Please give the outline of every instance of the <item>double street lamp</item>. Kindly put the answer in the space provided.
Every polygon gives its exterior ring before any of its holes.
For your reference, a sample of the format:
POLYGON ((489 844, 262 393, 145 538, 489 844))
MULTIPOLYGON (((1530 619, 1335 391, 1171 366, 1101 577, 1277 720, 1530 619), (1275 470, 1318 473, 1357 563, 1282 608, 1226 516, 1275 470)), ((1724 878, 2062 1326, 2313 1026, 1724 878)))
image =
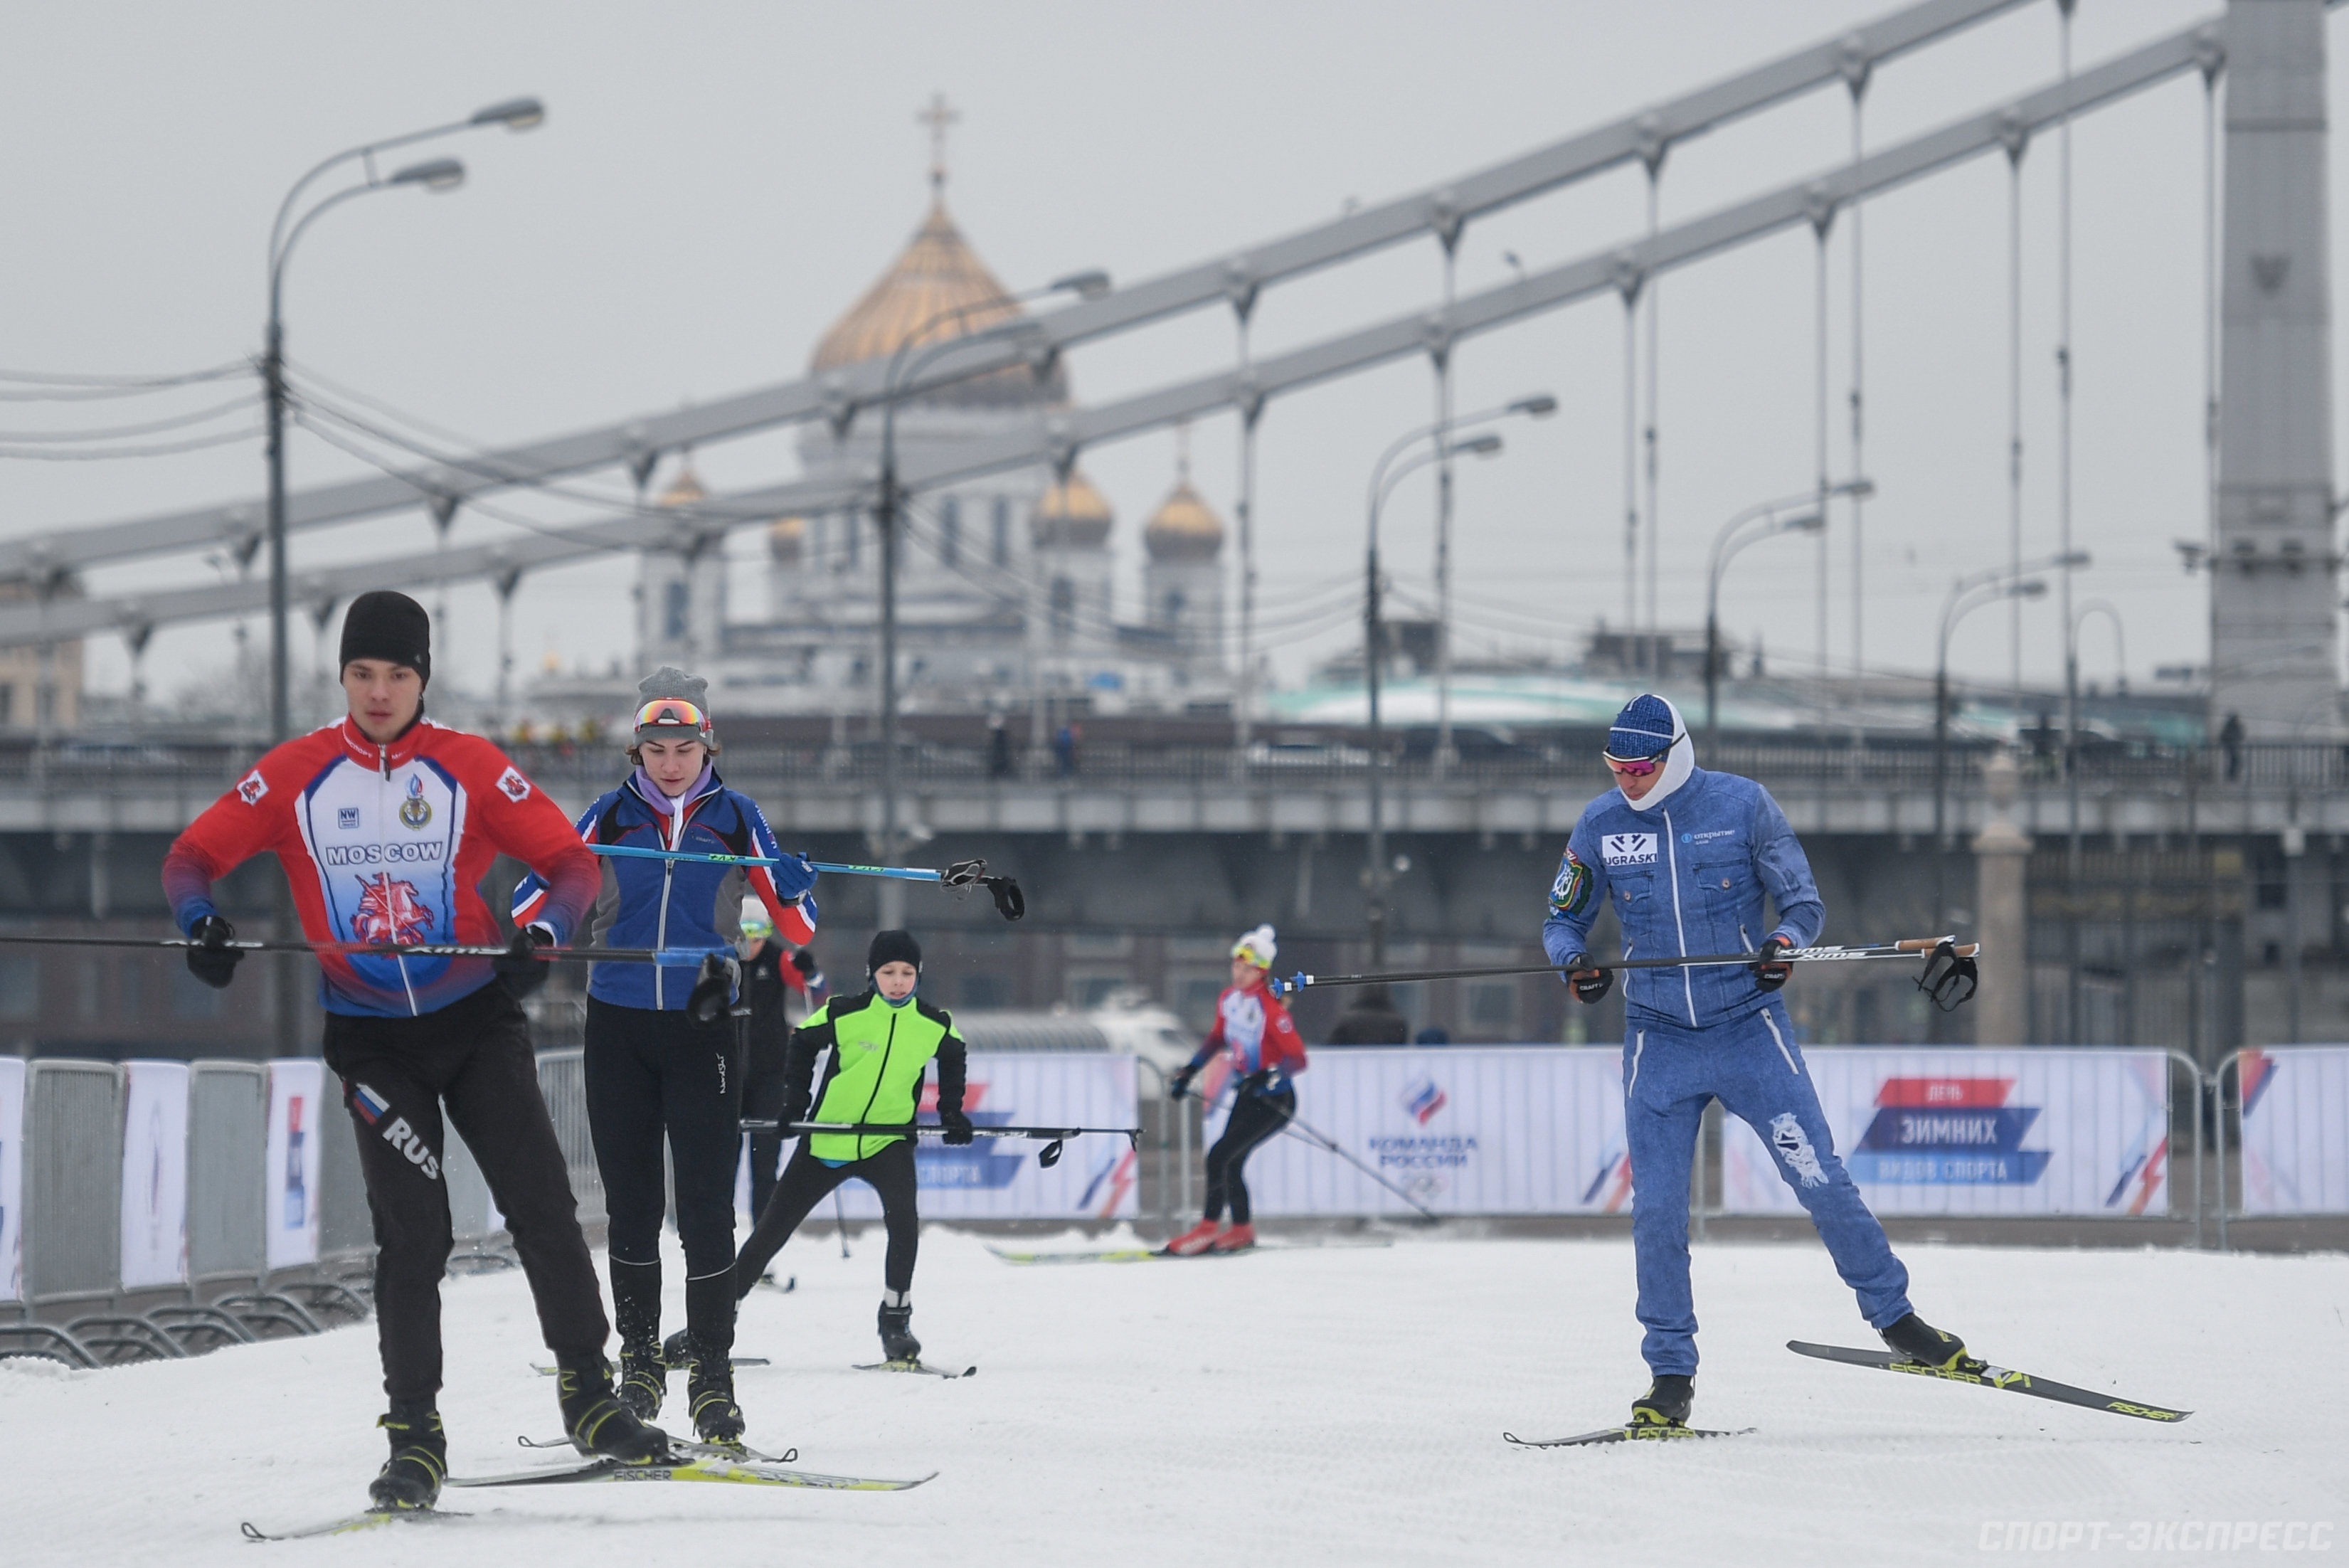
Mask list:
MULTIPOLYGON (((1469 416, 1438 422, 1412 431, 1391 444, 1372 469, 1368 495, 1364 652, 1370 743, 1367 894, 1371 968, 1382 968, 1385 962, 1389 867, 1384 851, 1383 774, 1386 760, 1381 703, 1384 639, 1379 555, 1379 525, 1384 504, 1402 479, 1417 469, 1456 455, 1493 456, 1502 450, 1501 437, 1490 432, 1455 440, 1456 433, 1514 417, 1543 418, 1556 411, 1554 396, 1539 392, 1469 416), (1423 441, 1427 450, 1405 456, 1423 441)), ((1449 626, 1439 626, 1438 636, 1449 637, 1449 626)))
MULTIPOLYGON (((1732 516, 1717 533, 1711 552, 1708 576, 1705 654, 1706 732, 1708 750, 1717 739, 1717 687, 1722 659, 1718 623, 1718 596, 1722 577, 1732 557, 1751 545, 1788 533, 1816 533, 1825 525, 1821 497, 1816 491, 1754 505, 1732 516)), ((1872 483, 1856 479, 1833 487, 1826 493, 1872 494, 1872 483)))
POLYGON ((267 413, 268 514, 271 637, 270 712, 272 742, 284 742, 290 734, 285 437, 285 392, 282 301, 285 269, 295 242, 320 215, 347 201, 378 191, 413 185, 435 192, 456 189, 466 177, 463 164, 453 159, 437 159, 403 167, 387 175, 378 172, 377 156, 395 149, 468 130, 501 125, 519 132, 543 123, 543 106, 533 97, 490 105, 466 119, 348 149, 316 164, 295 182, 282 202, 271 233, 268 254, 268 318, 263 367, 267 413), (363 179, 316 202, 296 219, 294 214, 303 193, 326 172, 355 160, 362 165, 363 179))
POLYGON ((2073 551, 1969 575, 1955 580, 1945 606, 1940 626, 1934 693, 1934 839, 1937 855, 1946 849, 1947 744, 1950 712, 1949 679, 1949 648, 1954 629, 1964 616, 1987 604, 2011 599, 2039 598, 2047 593, 2046 582, 2032 574, 2088 566, 2092 557, 2085 552, 2073 551))
MULTIPOLYGON (((897 583, 900 524, 904 493, 898 475, 896 429, 898 410, 923 369, 947 352, 988 339, 1034 329, 1035 321, 1021 315, 977 333, 962 332, 915 351, 934 329, 950 321, 963 321, 981 311, 1009 310, 1057 293, 1073 293, 1087 300, 1102 297, 1112 287, 1108 273, 1096 269, 1065 275, 1036 289, 969 301, 934 314, 907 333, 892 355, 881 394, 883 415, 878 491, 874 512, 880 555, 880 721, 882 749, 880 859, 893 865, 897 853, 897 583)), ((902 923, 894 909, 903 892, 900 883, 883 882, 884 926, 902 923)))

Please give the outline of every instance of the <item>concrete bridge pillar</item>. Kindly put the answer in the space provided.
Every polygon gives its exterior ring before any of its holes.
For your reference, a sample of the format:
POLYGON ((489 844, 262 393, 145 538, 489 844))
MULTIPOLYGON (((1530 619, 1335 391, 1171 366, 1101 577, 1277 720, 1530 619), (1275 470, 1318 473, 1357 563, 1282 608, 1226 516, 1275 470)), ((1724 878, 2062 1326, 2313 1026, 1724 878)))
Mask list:
POLYGON ((1992 805, 1991 818, 1971 841, 1977 873, 1975 938, 1982 942, 1980 990, 1971 1004, 1973 1040, 1978 1046, 2029 1044, 2027 866, 2033 842, 2012 820, 2019 786, 2016 763, 2002 748, 1983 763, 1986 791, 1992 805))
POLYGON ((2225 188, 2220 452, 2211 603, 2213 670, 2209 722, 2214 736, 2232 713, 2250 740, 2324 740, 2340 733, 2331 419, 2325 5, 2323 0, 2229 0, 2226 27, 2225 188))

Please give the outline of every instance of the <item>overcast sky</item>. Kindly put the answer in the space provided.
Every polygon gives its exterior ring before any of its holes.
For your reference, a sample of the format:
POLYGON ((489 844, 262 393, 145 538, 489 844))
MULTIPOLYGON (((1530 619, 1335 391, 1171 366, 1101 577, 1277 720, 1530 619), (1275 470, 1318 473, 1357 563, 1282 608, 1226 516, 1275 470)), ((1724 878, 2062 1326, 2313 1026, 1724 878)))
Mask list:
MULTIPOLYGON (((528 92, 549 106, 543 128, 451 138, 472 176, 459 192, 378 194, 329 215, 302 244, 288 286, 289 354, 328 378, 485 446, 527 440, 797 378, 820 334, 894 256, 923 213, 927 143, 915 111, 936 90, 957 105, 949 204, 983 258, 1014 288, 1090 265, 1127 282, 1241 250, 1365 202, 1423 189, 1866 22, 1884 0, 1472 0, 1466 4, 881 4, 119 5, 14 6, 0 26, 0 369, 164 373, 238 359, 260 346, 267 227, 289 183, 330 151, 528 92)), ((2076 538, 2096 559, 2080 591, 2119 608, 2133 675, 2206 657, 2205 587, 2179 571, 2171 540, 2203 535, 2202 84, 2189 76, 2084 119, 2075 133, 2076 538)), ((2007 166, 1992 156, 1871 202, 1865 214, 1868 664, 1924 670, 1950 578, 2005 556, 2007 166)), ((1458 354, 1460 407, 1554 389, 1562 417, 1507 431, 1507 453, 1462 472, 1456 558, 1466 642, 1568 649, 1597 617, 1621 621, 1621 306, 1609 296, 1472 340, 1458 354)), ((1723 517, 1754 501, 1806 489, 1814 471, 1814 243, 1807 231, 1778 235, 1669 276, 1662 289, 1661 515, 1665 623, 1701 625, 1705 547, 1723 517)), ((1333 382, 1274 403, 1260 428, 1262 613, 1332 588, 1360 548, 1361 488, 1379 449, 1433 409, 1423 359, 1333 382)), ((178 457, 73 463, 0 462, 0 532, 64 527, 260 494, 264 462, 256 439, 178 457)), ((2003 101, 2055 76, 2057 13, 2043 2, 1881 69, 1866 97, 1866 138, 1876 146, 2003 101)), ((1829 167, 1847 157, 1851 109, 1838 88, 1675 149, 1661 182, 1667 224, 1829 167)), ((1644 175, 1626 170, 1469 227, 1458 254, 1463 291, 1611 247, 1644 224, 1644 175)), ((2026 548, 2055 541, 2055 139, 2024 160, 2026 548)), ((1421 308, 1440 297, 1440 253, 1430 240, 1268 291, 1256 318, 1260 352, 1421 308)), ((530 578, 516 602, 520 659, 601 663, 630 648, 632 563, 621 557, 530 578)), ((1234 327, 1217 309, 1073 353, 1073 393, 1090 402, 1228 364, 1234 327)), ((1814 546, 1788 539, 1744 556, 1723 603, 1727 628, 1793 662, 1814 654, 1814 546)), ((1174 441, 1161 434, 1088 452, 1082 462, 1113 502, 1130 607, 1143 523, 1172 480, 1174 441)), ((2219 10, 2211 0, 2081 0, 2075 57, 2085 66, 2219 10)), ((233 397, 234 382, 160 400, 0 405, 8 433, 132 423, 233 397)), ((420 511, 295 538, 295 564, 413 552, 431 537, 420 511)), ((1847 467, 1850 235, 1840 222, 1830 243, 1835 470, 1847 467)), ((438 663, 468 685, 492 679, 492 597, 458 591, 438 663)), ((147 674, 160 691, 224 664, 226 625, 159 631, 147 674)), ((712 488, 774 482, 796 472, 787 434, 704 449, 712 488)), ((1401 493, 1388 545, 1406 594, 1430 576, 1432 491, 1401 493)), ((1194 432, 1199 486, 1229 515, 1237 436, 1228 418, 1194 432)), ((192 580, 218 569, 181 556, 94 573, 93 592, 192 580)), ((1987 680, 2006 667, 2002 612, 1983 612, 1960 638, 1958 662, 1987 680)), ((1835 660, 1849 659, 1848 536, 1840 509, 1832 530, 1835 660)), ((2025 668, 2044 680, 2060 668, 2057 616, 2025 609, 2025 668)), ((362 472, 313 436, 293 438, 297 487, 362 472)), ((1351 634, 1306 622, 1277 653, 1287 680, 1351 634)), ((92 685, 128 681, 119 642, 91 642, 92 685)), ((2086 678, 2108 679, 2113 655, 2101 626, 2085 641, 2086 678)), ((741 573, 735 614, 763 614, 761 577, 741 573)), ((455 540, 487 540, 503 525, 466 514, 455 540)))

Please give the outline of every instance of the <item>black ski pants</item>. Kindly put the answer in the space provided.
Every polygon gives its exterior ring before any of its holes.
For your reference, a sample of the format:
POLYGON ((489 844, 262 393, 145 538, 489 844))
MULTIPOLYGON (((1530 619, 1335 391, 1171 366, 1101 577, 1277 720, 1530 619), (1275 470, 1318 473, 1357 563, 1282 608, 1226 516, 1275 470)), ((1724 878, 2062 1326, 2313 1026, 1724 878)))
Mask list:
POLYGON ((919 1226, 916 1171, 911 1139, 899 1138, 868 1158, 834 1167, 811 1157, 803 1142, 792 1157, 735 1264, 735 1293, 738 1299, 755 1286, 764 1269, 818 1202, 851 1178, 865 1180, 881 1198, 887 1240, 885 1271, 885 1285, 890 1292, 909 1292, 917 1252, 919 1226))
POLYGON ((1234 1105, 1223 1134, 1206 1153, 1206 1189, 1204 1217, 1210 1220, 1221 1219, 1227 1203, 1234 1224, 1251 1223, 1250 1198, 1242 1175, 1245 1161, 1257 1147, 1278 1133, 1293 1116, 1297 1104, 1294 1087, 1286 1087, 1274 1094, 1241 1093, 1234 1105))
POLYGON ((511 995, 495 981, 440 1010, 408 1019, 327 1013, 323 1033, 324 1060, 338 1075, 356 1133, 377 1246, 374 1296, 386 1392, 393 1401, 432 1401, 443 1382, 440 1289, 452 1245, 451 1219, 442 1168, 447 1149, 442 1110, 476 1158, 510 1233, 533 1293, 545 1345, 557 1355, 600 1355, 609 1332, 559 1144, 539 1087, 527 1020, 511 995))
POLYGON ((628 1008, 589 998, 583 1064, 589 1123, 605 1197, 614 1312, 624 1350, 646 1350, 660 1342, 661 1272, 659 1233, 667 1207, 663 1135, 675 1180, 677 1225, 686 1259, 687 1327, 713 1354, 730 1348, 733 1336, 734 1188, 740 1142, 740 1045, 735 1021, 729 1017, 698 1025, 684 1011, 628 1008))

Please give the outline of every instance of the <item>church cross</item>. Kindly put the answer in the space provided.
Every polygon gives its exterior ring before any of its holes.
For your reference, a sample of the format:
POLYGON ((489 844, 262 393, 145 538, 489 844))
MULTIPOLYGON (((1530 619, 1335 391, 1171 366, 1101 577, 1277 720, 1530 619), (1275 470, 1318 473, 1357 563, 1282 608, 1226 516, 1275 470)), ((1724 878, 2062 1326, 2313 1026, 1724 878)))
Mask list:
POLYGON ((948 128, 962 118, 960 112, 951 107, 943 92, 934 93, 931 102, 916 116, 916 121, 929 126, 931 139, 931 158, 930 179, 935 195, 942 196, 947 176, 946 145, 948 128))

